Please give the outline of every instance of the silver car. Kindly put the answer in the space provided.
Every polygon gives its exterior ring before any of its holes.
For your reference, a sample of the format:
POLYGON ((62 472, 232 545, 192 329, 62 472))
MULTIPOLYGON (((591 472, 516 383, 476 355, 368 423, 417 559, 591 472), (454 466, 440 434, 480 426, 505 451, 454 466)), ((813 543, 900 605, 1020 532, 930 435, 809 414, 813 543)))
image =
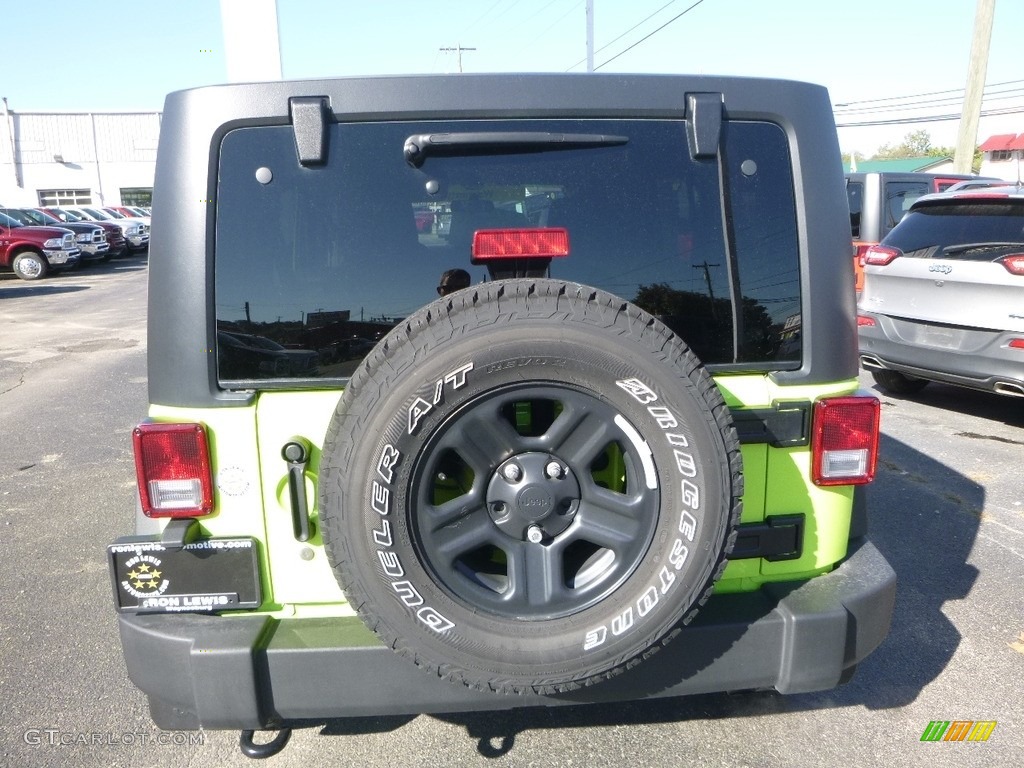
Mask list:
POLYGON ((857 303, 860 360, 882 390, 908 395, 935 381, 1024 398, 1024 189, 1018 186, 1005 186, 920 197, 894 229, 865 255, 865 285, 857 303))

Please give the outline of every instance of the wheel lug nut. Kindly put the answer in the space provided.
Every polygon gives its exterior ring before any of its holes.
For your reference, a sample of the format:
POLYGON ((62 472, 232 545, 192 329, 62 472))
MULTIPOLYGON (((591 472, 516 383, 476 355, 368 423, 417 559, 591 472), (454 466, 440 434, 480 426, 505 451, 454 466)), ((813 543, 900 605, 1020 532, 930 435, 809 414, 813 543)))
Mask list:
POLYGON ((535 524, 529 526, 526 533, 529 541, 533 543, 539 543, 544 539, 544 534, 541 528, 535 524))
POLYGON ((561 465, 556 461, 550 461, 545 468, 545 472, 548 478, 555 479, 562 477, 563 469, 561 465))
POLYGON ((522 470, 517 464, 508 464, 503 468, 502 473, 505 479, 510 482, 518 482, 522 476, 522 470))

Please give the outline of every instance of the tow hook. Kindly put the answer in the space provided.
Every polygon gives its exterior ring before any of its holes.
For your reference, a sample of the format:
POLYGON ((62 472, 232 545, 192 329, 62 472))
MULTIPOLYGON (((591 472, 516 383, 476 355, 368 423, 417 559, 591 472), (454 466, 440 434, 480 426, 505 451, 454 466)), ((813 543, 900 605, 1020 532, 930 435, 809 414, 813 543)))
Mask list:
POLYGON ((254 759, 266 759, 279 753, 287 744, 291 735, 291 728, 281 728, 270 742, 259 744, 254 742, 254 730, 243 730, 240 735, 239 744, 241 751, 248 757, 254 759))

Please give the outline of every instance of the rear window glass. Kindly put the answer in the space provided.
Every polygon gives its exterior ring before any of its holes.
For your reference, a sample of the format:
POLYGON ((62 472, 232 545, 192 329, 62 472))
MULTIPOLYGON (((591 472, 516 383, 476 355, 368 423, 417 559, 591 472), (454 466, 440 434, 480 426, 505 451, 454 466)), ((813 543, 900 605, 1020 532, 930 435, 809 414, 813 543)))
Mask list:
POLYGON ((908 257, 977 260, 992 260, 992 249, 962 247, 971 245, 1016 244, 1024 248, 1024 201, 1010 202, 987 201, 967 204, 929 205, 911 212, 900 225, 885 238, 884 244, 899 248, 908 257))
POLYGON ((299 165, 290 126, 233 129, 223 139, 219 161, 215 279, 219 377, 225 386, 253 380, 295 384, 301 379, 346 378, 377 341, 404 318, 436 298, 441 274, 455 268, 467 270, 474 285, 494 278, 485 266, 470 263, 473 232, 497 228, 562 227, 569 231, 570 255, 552 260, 545 276, 593 285, 631 301, 665 321, 709 365, 736 369, 796 367, 800 360, 799 271, 795 203, 786 134, 774 124, 730 121, 723 126, 721 158, 691 159, 682 122, 648 120, 520 121, 346 123, 329 125, 327 164, 308 168, 299 165), (623 137, 626 141, 581 148, 486 146, 427 156, 417 168, 406 161, 402 148, 410 135, 456 133, 541 132, 623 137))
POLYGON ((885 183, 884 188, 885 204, 886 230, 890 229, 902 220, 913 203, 920 197, 931 192, 930 183, 925 181, 913 182, 894 181, 885 183))

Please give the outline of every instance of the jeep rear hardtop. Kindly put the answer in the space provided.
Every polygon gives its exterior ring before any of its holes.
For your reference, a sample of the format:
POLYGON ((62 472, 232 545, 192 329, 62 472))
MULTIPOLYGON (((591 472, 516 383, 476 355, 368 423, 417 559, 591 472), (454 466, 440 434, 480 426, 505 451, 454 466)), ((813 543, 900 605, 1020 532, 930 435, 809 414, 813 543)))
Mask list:
POLYGON ((848 209, 828 94, 816 85, 755 79, 670 76, 481 75, 342 79, 224 86, 174 93, 166 100, 157 170, 149 270, 149 419, 135 434, 142 507, 135 532, 110 550, 127 665, 162 727, 268 728, 311 717, 494 708, 764 687, 787 692, 815 690, 841 683, 887 633, 894 592, 893 572, 866 537, 866 484, 874 474, 878 402, 858 392, 848 209), (438 287, 455 269, 468 273, 469 286, 450 294, 438 287), (135 578, 155 566, 167 579, 135 578))

